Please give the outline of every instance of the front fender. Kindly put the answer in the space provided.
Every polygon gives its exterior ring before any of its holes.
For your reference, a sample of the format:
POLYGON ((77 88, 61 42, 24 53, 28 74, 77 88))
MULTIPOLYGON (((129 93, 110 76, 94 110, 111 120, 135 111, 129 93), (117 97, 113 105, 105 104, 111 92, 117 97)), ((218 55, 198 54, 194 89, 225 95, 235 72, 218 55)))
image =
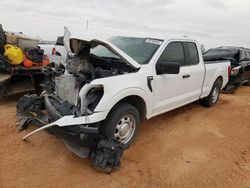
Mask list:
POLYGON ((142 98, 146 105, 146 113, 147 115, 150 114, 150 110, 152 109, 152 102, 150 98, 147 93, 143 90, 139 88, 130 88, 120 91, 121 92, 111 94, 111 92, 106 92, 101 100, 95 110, 97 112, 105 112, 106 116, 107 116, 110 111, 118 102, 127 97, 132 96, 137 96, 141 98, 142 98))
POLYGON ((90 84, 93 85, 102 85, 103 89, 104 92, 102 97, 98 104, 94 110, 96 112, 105 112, 106 117, 107 116, 111 109, 121 100, 127 97, 132 96, 137 96, 143 99, 146 105, 146 110, 147 118, 151 113, 150 109, 151 110, 153 106, 153 93, 155 92, 151 92, 148 86, 148 80, 147 78, 153 74, 150 71, 141 69, 138 72, 125 74, 123 75, 116 76, 93 80, 90 84))

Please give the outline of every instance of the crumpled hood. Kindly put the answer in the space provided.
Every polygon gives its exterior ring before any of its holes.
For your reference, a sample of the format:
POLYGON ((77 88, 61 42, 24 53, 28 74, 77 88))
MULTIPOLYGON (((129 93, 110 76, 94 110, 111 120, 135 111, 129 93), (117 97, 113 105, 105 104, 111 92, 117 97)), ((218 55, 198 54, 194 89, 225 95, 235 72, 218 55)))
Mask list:
POLYGON ((83 39, 83 37, 75 36, 71 36, 71 34, 69 30, 65 27, 64 42, 67 52, 77 53, 79 51, 82 44, 87 44, 91 45, 92 48, 98 45, 102 45, 104 46, 116 55, 120 57, 125 63, 135 68, 140 68, 141 66, 138 62, 133 59, 121 50, 111 43, 105 40, 95 39, 90 37, 86 35, 86 38, 83 39))
POLYGON ((70 48, 73 53, 75 53, 79 51, 80 49, 80 45, 74 45, 73 42, 75 40, 81 41, 80 43, 82 44, 87 43, 85 44, 90 44, 92 48, 96 47, 98 45, 102 45, 104 46, 116 55, 120 57, 123 61, 129 65, 133 66, 135 68, 139 68, 142 66, 133 59, 121 50, 111 43, 107 41, 97 39, 93 39, 89 41, 77 38, 72 38, 71 36, 70 41, 70 48))

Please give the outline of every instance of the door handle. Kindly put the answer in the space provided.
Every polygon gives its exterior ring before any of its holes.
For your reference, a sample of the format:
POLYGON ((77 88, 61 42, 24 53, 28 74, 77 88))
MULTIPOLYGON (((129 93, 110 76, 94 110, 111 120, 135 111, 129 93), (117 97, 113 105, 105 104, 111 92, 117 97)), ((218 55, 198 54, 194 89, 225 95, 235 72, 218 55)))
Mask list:
POLYGON ((153 78, 153 76, 148 76, 147 79, 147 84, 150 91, 153 92, 152 84, 153 78))
POLYGON ((189 75, 183 75, 183 79, 188 78, 191 76, 189 75))

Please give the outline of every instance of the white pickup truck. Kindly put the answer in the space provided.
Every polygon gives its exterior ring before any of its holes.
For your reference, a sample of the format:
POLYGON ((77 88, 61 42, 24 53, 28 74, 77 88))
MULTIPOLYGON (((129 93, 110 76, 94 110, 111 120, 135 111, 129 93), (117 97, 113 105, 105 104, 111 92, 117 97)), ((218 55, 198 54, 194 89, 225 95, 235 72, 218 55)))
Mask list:
POLYGON ((63 36, 61 36, 57 38, 57 40, 55 44, 47 43, 39 43, 38 46, 42 49, 44 50, 44 54, 48 55, 51 62, 55 62, 57 63, 63 61, 63 62, 65 61, 67 56, 67 52, 64 46, 64 40, 63 36))
POLYGON ((207 107, 215 105, 219 97, 220 91, 228 82, 230 69, 230 62, 226 61, 204 63, 198 42, 187 38, 156 38, 113 37, 107 41, 95 40, 87 41, 82 39, 70 37, 70 48, 74 55, 68 58, 67 66, 58 68, 47 67, 47 72, 54 76, 47 85, 40 96, 28 95, 21 98, 17 106, 18 115, 22 120, 19 125, 19 129, 26 128, 28 122, 33 122, 41 127, 27 135, 25 139, 37 132, 45 129, 61 138, 68 148, 79 156, 84 157, 88 156, 89 149, 98 135, 103 135, 110 138, 114 138, 120 142, 130 145, 134 139, 139 129, 141 121, 148 119, 198 100, 207 107))

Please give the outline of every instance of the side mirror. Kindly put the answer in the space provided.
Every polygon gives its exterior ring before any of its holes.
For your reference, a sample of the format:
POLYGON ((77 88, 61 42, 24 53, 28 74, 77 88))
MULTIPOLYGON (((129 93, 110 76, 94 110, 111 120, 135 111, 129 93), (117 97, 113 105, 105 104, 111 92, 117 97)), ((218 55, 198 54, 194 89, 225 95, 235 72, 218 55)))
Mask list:
POLYGON ((180 65, 179 63, 171 62, 167 62, 161 61, 163 62, 157 62, 156 67, 156 71, 157 75, 168 74, 179 74, 180 70, 180 65))
POLYGON ((245 58, 240 61, 250 61, 250 59, 249 58, 245 58))

